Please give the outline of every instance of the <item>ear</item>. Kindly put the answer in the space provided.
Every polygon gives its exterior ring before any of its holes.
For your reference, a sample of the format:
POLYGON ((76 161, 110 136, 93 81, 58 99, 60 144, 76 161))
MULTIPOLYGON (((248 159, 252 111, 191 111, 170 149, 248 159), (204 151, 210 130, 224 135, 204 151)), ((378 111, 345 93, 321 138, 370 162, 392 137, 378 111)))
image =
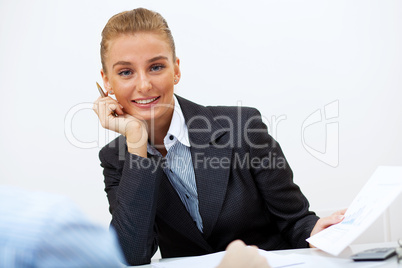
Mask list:
POLYGON ((105 89, 108 91, 111 89, 111 84, 110 86, 109 80, 106 74, 103 69, 100 70, 105 89))
POLYGON ((179 81, 181 77, 180 64, 180 59, 178 58, 177 57, 174 65, 174 80, 176 80, 175 84, 177 84, 179 81))

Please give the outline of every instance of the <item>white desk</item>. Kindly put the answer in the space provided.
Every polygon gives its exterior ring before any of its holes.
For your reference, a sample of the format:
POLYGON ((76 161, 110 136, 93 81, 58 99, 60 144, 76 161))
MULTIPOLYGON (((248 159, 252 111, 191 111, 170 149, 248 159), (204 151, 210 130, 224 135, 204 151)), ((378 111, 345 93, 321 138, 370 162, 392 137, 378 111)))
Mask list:
MULTIPOLYGON (((305 249, 281 250, 271 252, 282 255, 295 254, 300 254, 304 255, 325 257, 327 262, 329 260, 331 264, 331 267, 340 267, 344 268, 353 267, 357 267, 361 268, 366 267, 384 267, 388 268, 395 267, 402 267, 402 262, 398 265, 397 261, 396 256, 391 257, 385 261, 375 262, 355 262, 348 257, 353 254, 354 254, 363 250, 368 249, 380 247, 396 247, 398 243, 394 242, 387 243, 380 243, 366 244, 352 245, 346 249, 337 257, 335 257, 320 250, 307 248, 305 249)), ((290 267, 298 268, 311 267, 324 268, 328 267, 322 267, 319 262, 315 264, 307 266, 308 265, 296 265, 290 267)), ((152 262, 168 262, 174 260, 183 259, 181 258, 167 258, 165 259, 157 260, 152 262)), ((136 266, 134 267, 148 268, 152 268, 151 264, 147 265, 136 266)))

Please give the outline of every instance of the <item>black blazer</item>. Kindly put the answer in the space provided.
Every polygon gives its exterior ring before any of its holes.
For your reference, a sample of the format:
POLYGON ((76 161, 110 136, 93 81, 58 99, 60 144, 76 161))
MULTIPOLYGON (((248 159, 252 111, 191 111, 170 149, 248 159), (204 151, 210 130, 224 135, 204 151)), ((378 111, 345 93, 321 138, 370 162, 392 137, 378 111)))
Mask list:
POLYGON ((308 238, 318 218, 314 213, 309 211, 309 203, 293 180, 293 174, 277 142, 268 134, 266 126, 262 121, 260 113, 255 108, 237 107, 204 107, 177 96, 188 127, 191 150, 199 201, 199 210, 203 223, 203 234, 199 231, 161 167, 163 162, 161 157, 149 155, 145 159, 128 153, 124 137, 120 136, 102 149, 99 153, 105 179, 105 186, 112 216, 111 224, 117 232, 119 240, 128 263, 134 265, 149 263, 159 244, 162 257, 192 256, 211 253, 224 250, 231 241, 238 239, 266 250, 307 247, 306 237, 308 238))

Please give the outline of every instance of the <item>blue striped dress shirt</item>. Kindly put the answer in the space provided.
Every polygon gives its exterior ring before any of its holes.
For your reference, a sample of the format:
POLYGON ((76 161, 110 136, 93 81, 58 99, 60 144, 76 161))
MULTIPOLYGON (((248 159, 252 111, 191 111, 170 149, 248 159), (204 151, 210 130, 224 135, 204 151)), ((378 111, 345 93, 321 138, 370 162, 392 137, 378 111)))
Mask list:
MULTIPOLYGON (((198 229, 202 232, 203 230, 202 218, 199 212, 198 197, 197 188, 195 178, 195 174, 192 162, 188 132, 182 111, 176 97, 174 97, 175 106, 174 107, 174 111, 168 132, 164 139, 164 144, 168 154, 164 158, 165 162, 163 166, 164 172, 167 176, 170 182, 178 194, 181 200, 194 221, 198 229)), ((163 156, 154 147, 148 144, 148 154, 163 156)))

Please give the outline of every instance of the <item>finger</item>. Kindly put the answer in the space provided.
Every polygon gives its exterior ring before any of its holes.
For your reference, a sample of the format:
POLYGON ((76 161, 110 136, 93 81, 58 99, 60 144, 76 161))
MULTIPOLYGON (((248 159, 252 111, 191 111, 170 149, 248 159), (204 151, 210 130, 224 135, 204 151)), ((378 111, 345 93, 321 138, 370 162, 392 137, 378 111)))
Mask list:
POLYGON ((96 114, 100 114, 98 113, 99 111, 99 102, 101 101, 102 97, 98 97, 94 102, 92 109, 94 110, 96 114))
POLYGON ((102 98, 99 100, 99 104, 103 104, 99 106, 99 112, 103 114, 108 117, 115 117, 115 113, 122 115, 124 114, 123 110, 123 106, 121 105, 115 100, 109 97, 104 97, 106 98, 102 98), (103 108, 104 106, 104 110, 103 108))
POLYGON ((334 213, 336 215, 344 215, 346 213, 347 209, 346 207, 345 209, 339 210, 334 213))
POLYGON ((320 219, 321 222, 320 223, 321 227, 324 229, 332 225, 340 222, 344 219, 344 215, 335 214, 331 215, 331 216, 320 219))
POLYGON ((109 112, 108 115, 108 116, 111 115, 115 116, 115 114, 122 115, 124 114, 123 107, 118 101, 110 97, 103 97, 105 98, 101 98, 100 101, 104 101, 108 104, 109 104, 107 111, 109 112))
POLYGON ((107 107, 108 111, 108 116, 110 116, 112 115, 114 118, 116 113, 121 115, 123 114, 122 110, 119 106, 114 103, 113 103, 111 104, 107 107))
POLYGON ((117 102, 116 109, 114 111, 119 115, 124 115, 125 113, 123 109, 124 109, 122 105, 117 102))
POLYGON ((249 246, 245 249, 245 253, 244 257, 248 260, 250 266, 246 266, 248 267, 259 268, 265 267, 269 267, 269 265, 266 258, 263 256, 259 254, 258 247, 254 246, 249 246))
POLYGON ((97 104, 97 113, 100 120, 102 126, 109 129, 110 124, 115 117, 114 114, 114 110, 117 109, 116 100, 114 100, 109 97, 105 97, 100 99, 97 104))
POLYGON ((226 250, 228 250, 232 248, 246 247, 244 246, 246 246, 244 242, 241 240, 236 240, 232 241, 227 247, 226 250))
POLYGON ((268 262, 267 258, 263 257, 265 256, 261 256, 256 260, 256 264, 255 267, 262 268, 271 268, 271 267, 268 262))
POLYGON ((94 102, 92 109, 98 116, 98 110, 99 110, 98 106, 99 106, 98 102, 94 102))
POLYGON ((106 119, 106 105, 105 101, 100 100, 93 106, 95 106, 95 110, 97 114, 99 119, 102 126, 102 127, 106 128, 107 126, 106 119))
POLYGON ((254 246, 247 246, 246 249, 248 252, 251 252, 255 254, 256 253, 258 253, 258 247, 254 246))

